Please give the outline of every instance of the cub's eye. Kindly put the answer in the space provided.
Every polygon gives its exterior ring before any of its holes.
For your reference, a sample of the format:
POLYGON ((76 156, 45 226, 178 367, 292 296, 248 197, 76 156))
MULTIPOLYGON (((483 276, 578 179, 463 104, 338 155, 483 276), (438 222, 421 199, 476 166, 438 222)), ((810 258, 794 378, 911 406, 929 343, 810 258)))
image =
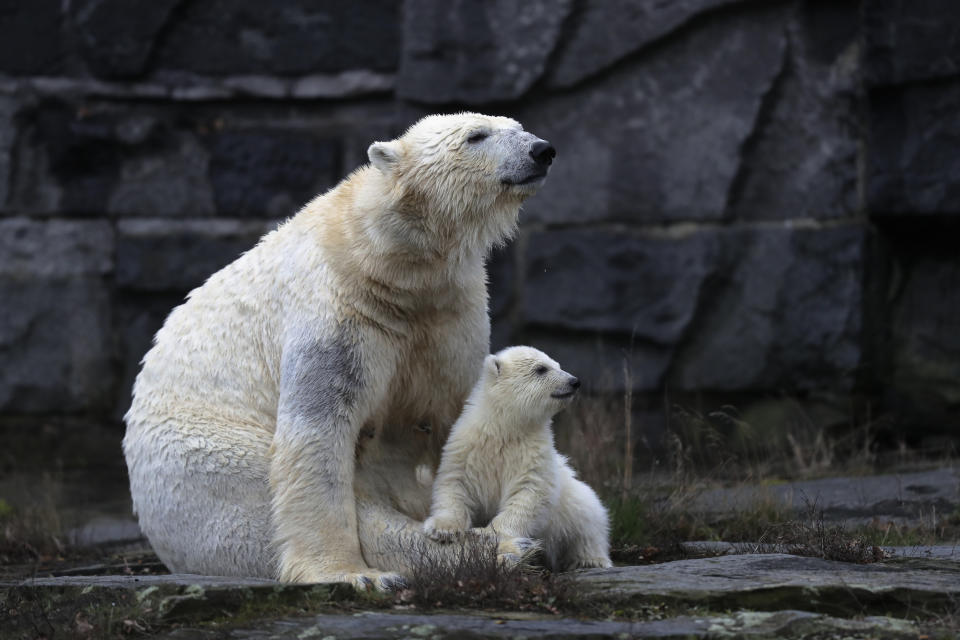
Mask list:
POLYGON ((535 372, 538 375, 544 375, 547 373, 548 369, 545 365, 540 365, 536 367, 535 372))
POLYGON ((467 143, 476 143, 480 142, 490 136, 489 132, 483 131, 478 131, 470 134, 470 135, 467 139, 467 143))

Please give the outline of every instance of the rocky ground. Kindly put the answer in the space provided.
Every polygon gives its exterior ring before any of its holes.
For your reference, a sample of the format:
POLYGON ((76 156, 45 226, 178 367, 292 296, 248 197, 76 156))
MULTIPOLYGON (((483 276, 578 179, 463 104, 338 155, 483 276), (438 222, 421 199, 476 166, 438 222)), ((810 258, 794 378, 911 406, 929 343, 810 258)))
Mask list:
MULTIPOLYGON (((148 552, 117 540, 127 548, 77 567, 78 562, 7 566, 0 581, 0 638, 114 637, 241 638, 620 638, 952 638, 960 634, 960 545, 886 547, 867 563, 852 563, 780 553, 778 545, 692 541, 684 546, 693 557, 657 564, 582 571, 564 579, 561 590, 545 592, 514 607, 468 609, 439 602, 425 604, 405 593, 392 596, 363 595, 340 585, 285 586, 271 581, 162 574, 163 569, 148 552)), ((934 510, 954 514, 960 505, 957 470, 942 469, 919 473, 819 480, 761 489, 781 501, 820 502, 827 517, 842 520, 870 517, 924 518, 934 510)), ((703 500, 715 508, 736 509, 756 487, 704 493, 703 500)), ((87 526, 86 535, 130 534, 125 524, 108 527, 87 526)))

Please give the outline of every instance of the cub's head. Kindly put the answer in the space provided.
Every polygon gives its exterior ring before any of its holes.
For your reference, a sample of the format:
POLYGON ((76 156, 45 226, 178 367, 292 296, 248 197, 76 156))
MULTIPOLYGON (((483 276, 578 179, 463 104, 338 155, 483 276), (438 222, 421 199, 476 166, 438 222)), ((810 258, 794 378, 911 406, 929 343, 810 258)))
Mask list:
POLYGON ((524 130, 519 123, 509 118, 470 113, 426 116, 409 128, 404 135, 394 141, 373 143, 368 150, 369 162, 390 182, 394 209, 422 232, 431 232, 439 237, 452 233, 462 240, 475 240, 486 248, 509 237, 515 230, 519 205, 542 185, 556 153, 551 144, 524 130))
POLYGON ((487 400, 492 400, 502 407, 537 420, 546 419, 558 413, 575 395, 580 386, 580 380, 561 369, 558 363, 541 351, 527 346, 508 347, 495 354, 486 356, 482 378, 483 389, 487 400))

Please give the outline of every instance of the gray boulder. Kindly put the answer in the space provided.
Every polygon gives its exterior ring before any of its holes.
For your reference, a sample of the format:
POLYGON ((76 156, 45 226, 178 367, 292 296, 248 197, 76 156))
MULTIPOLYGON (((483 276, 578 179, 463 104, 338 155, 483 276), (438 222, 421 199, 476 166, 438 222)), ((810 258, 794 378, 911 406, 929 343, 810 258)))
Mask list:
POLYGON ((726 15, 678 35, 653 53, 624 64, 598 78, 587 91, 565 93, 524 110, 520 118, 530 130, 554 143, 559 155, 546 188, 526 205, 523 220, 553 223, 586 224, 608 221, 649 223, 723 219, 731 190, 740 169, 741 148, 755 129, 762 104, 782 66, 787 43, 785 30, 787 15, 782 7, 763 7, 742 21, 726 15))

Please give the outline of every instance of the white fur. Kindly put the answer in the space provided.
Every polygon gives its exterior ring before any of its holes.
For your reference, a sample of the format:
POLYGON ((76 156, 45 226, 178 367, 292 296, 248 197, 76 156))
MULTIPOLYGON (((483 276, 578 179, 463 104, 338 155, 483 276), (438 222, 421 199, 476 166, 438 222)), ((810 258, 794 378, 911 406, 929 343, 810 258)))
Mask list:
POLYGON ((434 468, 446 433, 456 417, 490 344, 484 261, 491 247, 514 233, 519 205, 541 184, 511 185, 508 178, 529 172, 528 146, 538 140, 510 119, 468 114, 425 117, 398 140, 371 145, 371 162, 313 201, 243 256, 214 275, 167 318, 137 377, 124 442, 134 504, 142 528, 165 564, 175 572, 275 577, 302 582, 341 580, 388 589, 425 548, 438 554, 450 551, 423 538, 418 522, 428 513, 430 487, 419 467, 434 468), (478 128, 493 134, 478 145, 466 140, 478 128))
POLYGON ((504 540, 517 537, 542 539, 548 566, 555 570, 610 566, 608 514, 592 489, 576 477, 566 458, 556 451, 551 426, 552 417, 563 408, 576 389, 570 385, 574 378, 541 351, 528 347, 512 347, 487 357, 481 374, 446 442, 434 487, 431 515, 424 523, 424 533, 436 540, 450 540, 469 528, 489 522, 487 529, 504 540))

